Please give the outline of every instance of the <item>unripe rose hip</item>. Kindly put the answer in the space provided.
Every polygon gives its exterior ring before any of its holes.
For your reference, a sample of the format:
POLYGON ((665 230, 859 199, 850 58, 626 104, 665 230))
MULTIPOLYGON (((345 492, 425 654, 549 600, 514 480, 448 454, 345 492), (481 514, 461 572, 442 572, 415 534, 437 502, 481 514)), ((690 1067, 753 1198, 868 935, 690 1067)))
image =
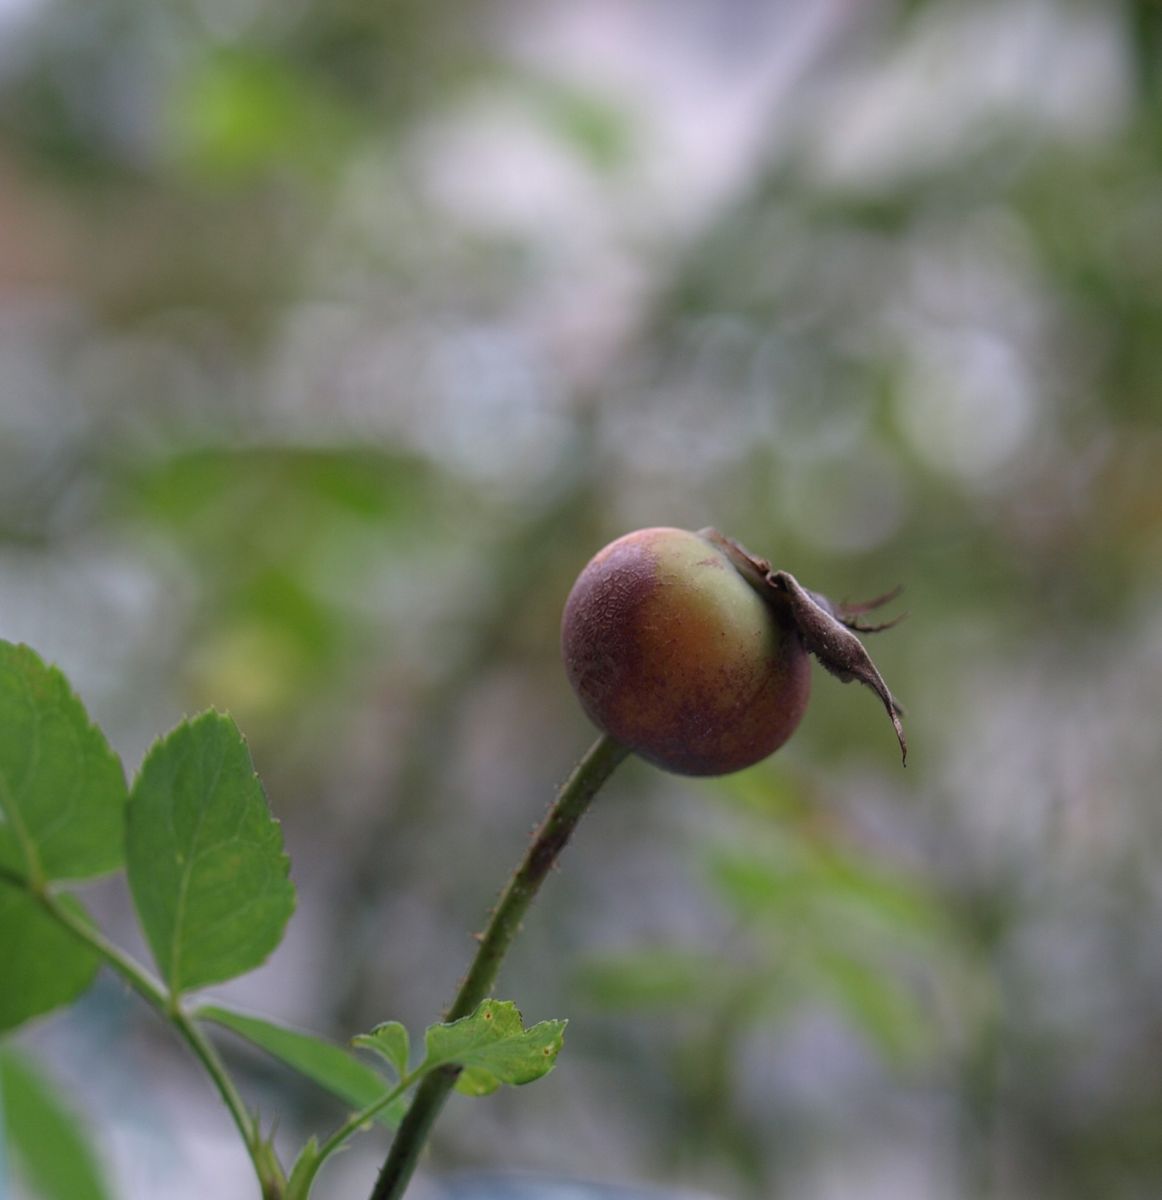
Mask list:
POLYGON ((661 526, 629 533, 601 550, 581 572, 567 600, 562 623, 562 647, 567 675, 590 719, 612 737, 663 769, 687 775, 718 775, 736 771, 766 758, 791 736, 804 714, 810 690, 810 652, 842 680, 858 678, 880 694, 906 753, 898 706, 852 630, 874 631, 852 618, 891 597, 849 607, 835 605, 711 529, 696 533, 661 526))
POLYGON ((803 717, 809 693, 810 662, 790 620, 781 622, 720 549, 697 534, 674 528, 652 528, 625 535, 601 551, 581 573, 567 601, 561 634, 567 674, 588 715, 600 727, 645 758, 668 770, 691 775, 726 774, 762 760, 786 741, 803 717))

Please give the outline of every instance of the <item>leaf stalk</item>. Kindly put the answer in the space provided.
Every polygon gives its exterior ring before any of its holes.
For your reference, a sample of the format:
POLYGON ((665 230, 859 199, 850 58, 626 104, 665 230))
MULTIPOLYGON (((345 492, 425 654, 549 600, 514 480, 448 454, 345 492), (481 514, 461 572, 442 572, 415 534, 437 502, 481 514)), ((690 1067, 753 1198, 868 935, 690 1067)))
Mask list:
POLYGON ((38 887, 6 870, 0 869, 0 877, 26 889, 55 920, 91 949, 135 991, 170 1022, 201 1063, 228 1109, 246 1146, 262 1189, 264 1200, 281 1200, 285 1186, 285 1176, 269 1147, 265 1145, 257 1121, 248 1110, 222 1060, 204 1034, 162 983, 133 958, 58 901, 57 897, 46 888, 38 887))

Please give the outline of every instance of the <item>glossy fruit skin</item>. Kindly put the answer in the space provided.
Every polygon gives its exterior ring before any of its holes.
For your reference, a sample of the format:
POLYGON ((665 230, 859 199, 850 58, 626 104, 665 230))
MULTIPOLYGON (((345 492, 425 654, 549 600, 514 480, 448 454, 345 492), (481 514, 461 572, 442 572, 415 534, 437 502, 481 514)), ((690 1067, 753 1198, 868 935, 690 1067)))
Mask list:
POLYGON ((602 549, 581 572, 567 600, 562 623, 562 649, 567 675, 588 716, 597 726, 657 766, 679 774, 703 776, 727 774, 759 762, 781 746, 800 723, 810 692, 810 660, 793 626, 756 592, 719 548, 696 533, 659 526, 627 534, 602 549))

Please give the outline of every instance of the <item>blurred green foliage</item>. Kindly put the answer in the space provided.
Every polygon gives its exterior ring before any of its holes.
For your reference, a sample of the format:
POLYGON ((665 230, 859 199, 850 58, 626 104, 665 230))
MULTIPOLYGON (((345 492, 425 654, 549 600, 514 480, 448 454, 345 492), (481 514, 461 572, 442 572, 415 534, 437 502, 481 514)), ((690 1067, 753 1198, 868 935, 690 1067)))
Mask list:
POLYGON ((110 1194, 89 1146, 79 1139, 76 1132, 76 1114, 69 1111, 69 1106, 31 1066, 9 1049, 0 1054, 0 1097, 3 1101, 3 1110, 9 1114, 8 1126, 14 1150, 26 1177, 46 1200, 107 1200, 110 1194))
POLYGON ((773 762, 731 780, 695 784, 632 768, 609 790, 535 913, 503 982, 525 1011, 571 1014, 570 1053, 531 1111, 519 1093, 439 1131, 437 1166, 480 1160, 495 1122, 507 1122, 506 1153, 530 1165, 678 1181, 727 1194, 1140 1198, 1162 1188, 1161 1087, 1148 1066, 1162 1021, 1157 877, 1162 548, 1162 132, 1159 7, 1153 0, 835 5, 549 6, 394 3, 32 0, 0 9, 0 633, 62 663, 129 763, 185 710, 229 707, 253 745, 315 921, 270 969, 275 1016, 342 1036, 392 1014, 422 1028, 451 994, 484 911, 551 790, 590 737, 555 659, 559 608, 577 570, 604 542, 636 525, 718 526, 828 595, 858 599, 902 582, 909 620, 875 642, 876 662, 909 711, 907 772, 871 699, 820 674, 804 727, 773 762))

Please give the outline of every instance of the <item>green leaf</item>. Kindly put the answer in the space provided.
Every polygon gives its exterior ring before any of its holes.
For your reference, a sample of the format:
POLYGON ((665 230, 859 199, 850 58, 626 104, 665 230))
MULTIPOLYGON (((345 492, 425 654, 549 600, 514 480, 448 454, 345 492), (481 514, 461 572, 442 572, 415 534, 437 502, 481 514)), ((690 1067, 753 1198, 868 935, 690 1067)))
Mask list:
POLYGON ((286 1200, 306 1200, 312 1182, 320 1164, 320 1156, 317 1138, 312 1136, 302 1149, 294 1162, 287 1184, 286 1200))
MULTIPOLYGON (((43 909, 33 896, 23 889, 0 879, 0 960, 4 979, 0 987, 0 1031, 11 1029, 32 1018, 73 1001, 90 986, 100 965, 97 956, 43 909)), ((70 896, 61 896, 58 901, 78 915, 85 916, 82 906, 70 896)))
POLYGON ((92 877, 117 868, 122 862, 126 789, 121 763, 58 669, 45 665, 29 647, 0 641, 0 831, 6 830, 20 857, 13 865, 22 875, 39 882, 92 877))
POLYGON ((500 1082, 491 1072, 483 1068, 465 1067, 457 1079, 456 1090, 465 1095, 477 1097, 491 1094, 499 1088, 500 1082))
POLYGON ((399 1021, 390 1021, 376 1026, 370 1034, 357 1035, 353 1040, 354 1045, 371 1050, 384 1058, 394 1069, 398 1078, 402 1080, 408 1073, 410 1054, 409 1034, 406 1028, 399 1021))
MULTIPOLYGON (((344 1049, 315 1036, 260 1018, 215 1005, 200 1006, 193 1015, 199 1020, 214 1023, 235 1033, 297 1071, 357 1110, 364 1108, 377 1100, 388 1090, 381 1075, 344 1049)), ((376 1118, 391 1127, 398 1123, 398 1110, 392 1106, 376 1118)))
POLYGON ((81 1125, 50 1083, 26 1060, 9 1050, 0 1050, 0 1096, 6 1134, 15 1162, 32 1191, 42 1200, 109 1200, 110 1195, 97 1157, 81 1125))
POLYGON ((551 1070, 563 1043, 566 1021, 544 1021, 525 1030, 520 1012, 512 1002, 487 999, 472 1014, 455 1022, 430 1026, 425 1035, 426 1056, 421 1068, 424 1074, 445 1065, 455 1064, 463 1068, 457 1089, 469 1095, 486 1095, 502 1084, 521 1085, 541 1077, 551 1070))
POLYGON ((234 977, 260 965, 279 943, 295 902, 279 824, 272 818, 243 737, 229 717, 209 711, 180 725, 151 749, 132 788, 128 810, 127 871, 135 905, 158 967, 174 993, 234 977))

